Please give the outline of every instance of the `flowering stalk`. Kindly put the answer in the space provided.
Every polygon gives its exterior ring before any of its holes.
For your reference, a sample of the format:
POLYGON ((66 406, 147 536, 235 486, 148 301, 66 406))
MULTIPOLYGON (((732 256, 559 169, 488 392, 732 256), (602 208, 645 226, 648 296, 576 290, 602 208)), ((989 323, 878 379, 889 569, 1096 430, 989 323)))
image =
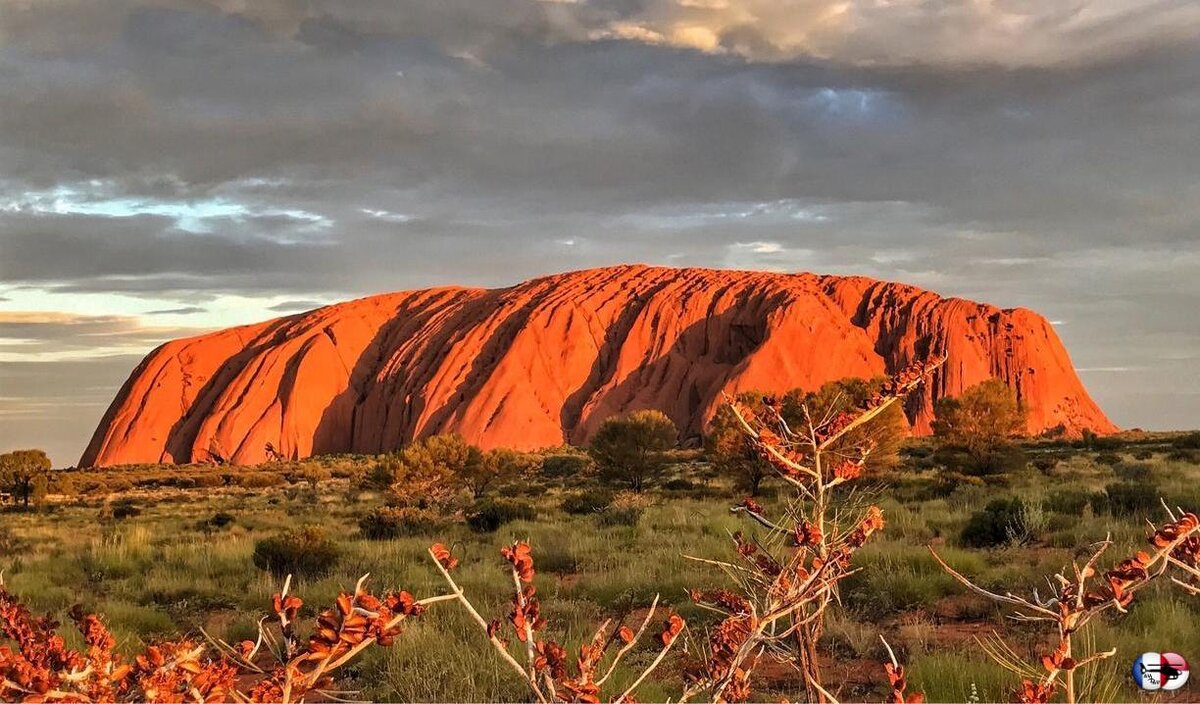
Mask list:
POLYGON ((1167 508, 1169 521, 1153 531, 1148 540, 1153 548, 1151 552, 1140 551, 1133 556, 1122 560, 1101 575, 1095 567, 1112 542, 1108 539, 1096 545, 1091 557, 1082 566, 1073 562, 1070 578, 1061 573, 1054 575, 1056 594, 1043 601, 1035 590, 1031 597, 989 591, 977 585, 951 567, 930 547, 932 556, 946 572, 972 591, 991 600, 1015 607, 1010 619, 1023 622, 1046 622, 1054 625, 1058 642, 1054 650, 1040 659, 1040 668, 1026 664, 1002 641, 981 644, 985 651, 1002 666, 1023 678, 1015 694, 1017 701, 1040 704, 1047 702, 1062 688, 1066 702, 1074 704, 1078 697, 1074 675, 1079 668, 1116 655, 1116 649, 1080 655, 1074 647, 1073 636, 1086 627, 1093 618, 1110 609, 1125 613, 1135 594, 1173 567, 1181 571, 1186 579, 1171 576, 1173 581, 1193 593, 1199 593, 1200 573, 1196 568, 1200 555, 1200 521, 1194 513, 1174 512, 1167 508), (1099 576, 1099 584, 1092 585, 1099 576))
POLYGON ((851 556, 885 525, 881 509, 873 505, 850 519, 833 505, 833 489, 859 478, 874 446, 869 441, 844 449, 847 434, 869 422, 920 385, 943 362, 944 357, 904 369, 858 407, 817 419, 805 406, 803 429, 791 428, 774 400, 766 399, 761 417, 733 399, 728 401, 734 416, 753 447, 796 492, 782 518, 770 519, 756 501, 748 498, 730 510, 744 515, 767 532, 759 539, 737 532, 734 537, 738 563, 684 557, 719 566, 741 589, 690 593, 696 603, 726 616, 709 636, 704 661, 693 663, 686 673, 685 700, 707 691, 715 701, 743 701, 750 696, 750 678, 761 657, 769 656, 792 661, 803 676, 808 700, 835 702, 835 698, 823 685, 816 652, 827 608, 837 599, 839 582, 854 571, 850 566, 851 556))
MULTIPOLYGON (((450 574, 459 562, 444 545, 436 544, 429 549, 430 556, 457 599, 481 628, 502 659, 523 678, 537 702, 600 702, 601 689, 623 659, 641 639, 657 610, 659 601, 657 595, 637 632, 622 624, 610 632, 611 620, 602 623, 591 639, 580 647, 573 671, 569 668, 567 651, 556 642, 537 638, 537 633, 545 630, 546 622, 542 617, 536 589, 532 583, 536 572, 531 548, 527 543, 519 541, 501 549, 501 555, 509 564, 514 584, 514 594, 506 628, 500 618, 488 622, 473 605, 450 574), (504 633, 510 631, 524 646, 526 664, 522 665, 509 651, 504 633), (622 644, 612 656, 606 669, 602 666, 617 641, 622 644)), ((682 618, 672 613, 657 636, 658 653, 652 662, 622 691, 610 700, 614 702, 633 702, 636 689, 660 665, 686 626, 682 618)))

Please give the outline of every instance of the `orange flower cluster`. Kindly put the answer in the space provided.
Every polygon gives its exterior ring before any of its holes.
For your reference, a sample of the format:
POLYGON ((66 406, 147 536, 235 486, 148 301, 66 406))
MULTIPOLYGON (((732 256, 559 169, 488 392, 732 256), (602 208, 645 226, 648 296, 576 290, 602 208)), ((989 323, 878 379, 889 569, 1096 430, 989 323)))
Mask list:
POLYGON ((1052 684, 1035 683, 1025 678, 1014 694, 1016 701, 1022 704, 1047 704, 1057 688, 1052 684))
POLYGON ((878 506, 872 505, 868 509, 866 515, 846 540, 847 544, 851 547, 856 549, 862 547, 873 533, 883 529, 885 523, 881 509, 878 506))
POLYGON ((886 662, 884 666, 891 687, 891 691, 888 700, 889 704, 920 704, 926 701, 922 692, 907 693, 907 681, 905 668, 900 665, 886 662))
POLYGON ((446 570, 453 570, 459 563, 458 559, 452 555, 450 550, 444 545, 440 543, 435 543, 430 549, 438 563, 446 570))
POLYGON ((753 667, 743 667, 739 656, 742 648, 757 624, 756 620, 748 611, 748 605, 743 602, 742 611, 721 621, 710 634, 708 641, 708 658, 703 662, 692 662, 684 670, 685 682, 690 686, 712 686, 724 682, 724 688, 717 695, 720 699, 733 702, 747 701, 751 693, 749 678, 753 667))
POLYGON ((203 648, 187 640, 152 645, 128 664, 114 650, 115 640, 99 617, 73 607, 70 614, 83 637, 87 650, 83 653, 69 649, 56 630, 59 624, 48 617, 35 618, 17 598, 0 585, 0 630, 16 647, 0 646, 0 700, 30 702, 113 702, 118 701, 193 702, 226 701, 234 690, 237 669, 227 661, 203 658, 203 648))

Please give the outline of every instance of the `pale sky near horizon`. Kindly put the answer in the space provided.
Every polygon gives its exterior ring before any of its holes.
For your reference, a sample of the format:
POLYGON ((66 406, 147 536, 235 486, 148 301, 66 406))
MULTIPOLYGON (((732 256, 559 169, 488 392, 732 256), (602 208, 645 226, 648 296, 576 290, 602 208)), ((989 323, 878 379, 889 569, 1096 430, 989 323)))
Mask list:
POLYGON ((0 0, 0 450, 44 446, 59 466, 73 465, 114 393, 143 355, 163 340, 377 292, 440 284, 503 285, 546 273, 628 262, 870 275, 1008 307, 1029 306, 1054 321, 1089 391, 1117 424, 1155 429, 1200 428, 1200 3, 1183 0, 494 0, 0 0))

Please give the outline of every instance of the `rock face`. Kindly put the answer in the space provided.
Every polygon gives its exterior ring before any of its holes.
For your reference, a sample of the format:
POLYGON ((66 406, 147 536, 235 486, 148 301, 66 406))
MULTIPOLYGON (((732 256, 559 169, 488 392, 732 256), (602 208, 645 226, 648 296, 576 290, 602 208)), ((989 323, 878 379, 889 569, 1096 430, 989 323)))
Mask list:
POLYGON ((933 399, 953 394, 990 377, 1000 377, 1015 389, 1027 409, 1030 433, 1061 425, 1074 435, 1086 428, 1102 433, 1116 429, 1085 391, 1051 325, 1036 313, 941 297, 915 287, 857 277, 622 266, 549 276, 504 289, 442 288, 377 295, 282 318, 164 344, 143 359, 110 405, 79 465, 201 461, 215 456, 242 464, 267 460, 267 444, 290 459, 335 452, 375 453, 394 449, 420 436, 454 432, 481 446, 529 449, 585 442, 607 416, 638 409, 657 408, 675 420, 684 442, 697 439, 724 391, 814 389, 831 379, 884 375, 937 348, 947 351, 949 361, 905 408, 915 433, 929 432, 933 399))

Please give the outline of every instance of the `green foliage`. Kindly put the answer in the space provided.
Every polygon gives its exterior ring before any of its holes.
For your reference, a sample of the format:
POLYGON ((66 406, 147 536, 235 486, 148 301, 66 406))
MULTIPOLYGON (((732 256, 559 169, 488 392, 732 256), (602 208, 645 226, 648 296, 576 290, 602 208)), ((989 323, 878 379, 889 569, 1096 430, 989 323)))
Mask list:
POLYGON ((668 452, 676 445, 678 432, 673 422, 662 412, 651 410, 633 412, 627 416, 608 418, 598 429, 591 442, 590 453, 600 469, 601 476, 610 481, 625 483, 632 491, 641 492, 645 485, 659 474, 669 461, 668 452))
POLYGON ((1121 456, 1115 453, 1109 452, 1101 452, 1095 456, 1095 461, 1099 464, 1110 466, 1115 466, 1121 462, 1121 456))
POLYGON ((610 489, 598 488, 572 494, 563 500, 560 508, 566 513, 574 515, 582 515, 598 513, 606 509, 613 501, 615 495, 610 489))
POLYGON ((111 514, 114 520, 122 520, 140 515, 143 510, 131 499, 126 498, 114 502, 111 507, 111 514))
POLYGON ((501 448, 494 449, 484 452, 472 447, 468 452, 466 465, 459 469, 456 475, 458 480, 469 490, 475 499, 479 499, 490 489, 500 484, 536 474, 540 468, 540 460, 536 456, 501 448))
POLYGON ((1052 491, 1042 503, 1046 510, 1065 515, 1080 516, 1088 505, 1092 496, 1089 492, 1074 489, 1052 491))
MULTIPOLYGON (((849 377, 826 383, 815 392, 805 393, 796 388, 783 396, 781 413, 792 428, 803 427, 805 420, 805 407, 815 422, 834 417, 837 413, 847 411, 870 399, 887 379, 882 377, 871 379, 849 377)), ((904 415, 902 403, 894 403, 874 418, 845 434, 829 450, 834 453, 848 452, 865 445, 873 447, 863 468, 868 472, 890 469, 899 461, 899 450, 908 433, 909 425, 904 415)))
POLYGON ((605 527, 618 526, 636 526, 639 522, 642 516, 644 509, 636 506, 616 507, 611 506, 595 515, 598 524, 605 527))
POLYGON ((44 499, 47 490, 46 473, 50 470, 52 465, 50 460, 44 451, 35 449, 11 451, 0 455, 0 490, 11 494, 15 500, 22 502, 26 508, 32 503, 39 504, 44 499))
POLYGON ((965 390, 958 398, 942 398, 935 402, 933 431, 941 446, 942 464, 971 474, 984 475, 1011 472, 1025 465, 1024 453, 1012 443, 1012 439, 1025 430, 1025 417, 1012 390, 1000 379, 990 379, 965 390))
POLYGON ((358 523, 362 537, 373 540, 386 540, 405 536, 432 535, 445 528, 450 523, 439 511, 428 508, 422 508, 414 506, 386 506, 377 508, 360 518, 358 523))
POLYGON ((467 525, 474 531, 480 533, 487 533, 494 532, 507 523, 518 520, 535 520, 537 516, 537 510, 532 504, 522 502, 489 499, 476 503, 467 514, 467 525))
POLYGON ((1046 526, 1042 517, 1038 515, 1034 505, 1017 498, 1000 498, 989 502, 984 509, 972 514, 960 534, 962 544, 969 547, 990 547, 1010 543, 1026 543, 1036 539, 1046 526))
POLYGON ((933 461, 945 471, 976 477, 988 477, 1000 475, 1010 475, 1020 472, 1026 465, 1026 453, 1015 444, 1005 444, 978 452, 973 452, 962 446, 951 445, 939 446, 934 453, 933 461))
POLYGON ((1153 477, 1153 465, 1143 462, 1120 462, 1113 466, 1113 470, 1117 477, 1126 482, 1136 482, 1143 483, 1151 481, 1153 477))
POLYGON ((1116 482, 1106 486, 1104 495, 1106 499, 1104 505, 1111 514, 1118 516, 1150 516, 1160 509, 1160 493, 1158 488, 1152 484, 1139 482, 1116 482))
POLYGON ((339 547, 321 528, 311 526, 291 530, 279 535, 256 541, 252 558, 255 566, 269 572, 278 579, 290 574, 300 577, 319 577, 329 572, 336 564, 340 555, 339 547))
MULTIPOLYGON (((736 488, 753 496, 758 496, 762 481, 776 472, 771 465, 761 457, 757 450, 750 442, 729 405, 721 404, 709 426, 705 444, 706 456, 720 472, 734 479, 736 488)), ((762 413, 764 393, 755 391, 738 393, 737 400, 756 414, 762 413)))
POLYGON ((556 453, 546 455, 542 458, 540 470, 542 476, 554 479, 564 479, 583 478, 595 471, 595 463, 588 454, 572 453, 556 453))

